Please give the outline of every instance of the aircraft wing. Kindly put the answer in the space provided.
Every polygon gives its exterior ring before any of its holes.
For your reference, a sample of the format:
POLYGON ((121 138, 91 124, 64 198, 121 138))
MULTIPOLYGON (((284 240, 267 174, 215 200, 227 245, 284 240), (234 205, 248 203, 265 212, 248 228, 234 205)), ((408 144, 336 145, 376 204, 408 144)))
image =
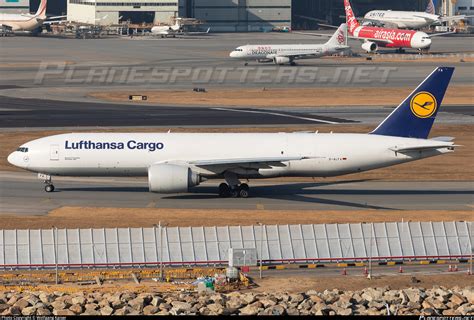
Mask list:
MULTIPOLYGON (((303 52, 297 53, 299 52, 293 52, 295 53, 287 54, 278 54, 279 57, 284 57, 293 58, 297 59, 298 58, 315 56, 316 57, 320 57, 321 53, 322 52, 317 52, 313 53, 309 52, 303 52)), ((340 52, 340 51, 344 51, 351 48, 350 46, 346 46, 340 45, 338 46, 333 48, 337 51, 340 52)))
POLYGON ((208 34, 210 32, 211 28, 210 27, 205 31, 201 31, 189 32, 184 32, 180 34, 187 35, 201 35, 208 34))
POLYGON ((445 22, 456 20, 461 20, 472 17, 474 16, 470 15, 458 15, 456 16, 451 16, 441 17, 441 19, 444 23, 445 22))
POLYGON ((398 25, 393 23, 383 22, 379 20, 376 20, 368 18, 364 18, 360 21, 362 21, 361 25, 364 26, 374 26, 383 27, 398 28, 398 25))
POLYGON ((387 39, 369 38, 361 38, 351 37, 351 39, 355 39, 365 41, 371 41, 376 43, 391 44, 394 42, 392 41, 387 39))
POLYGON ((57 19, 63 19, 67 17, 68 16, 65 15, 61 16, 53 16, 47 17, 48 20, 57 19))
POLYGON ((332 34, 315 33, 307 32, 303 32, 293 31, 290 33, 296 34, 307 35, 311 36, 315 36, 331 38, 334 35, 332 34))
POLYGON ((44 21, 43 24, 45 25, 60 24, 66 23, 69 21, 65 20, 56 20, 52 21, 44 21))
POLYGON ((1 22, 0 27, 4 28, 9 31, 12 31, 13 27, 7 24, 3 23, 2 24, 1 22))
POLYGON ((307 157, 264 157, 260 158, 244 158, 226 159, 204 160, 189 161, 186 163, 199 167, 222 167, 231 168, 235 167, 252 168, 260 168, 272 166, 281 166, 283 162, 301 160, 309 158, 307 157))
MULTIPOLYGON (((347 38, 355 40, 365 40, 380 43, 390 44, 394 42, 393 41, 384 39, 370 38, 363 38, 347 35, 347 38)), ((326 34, 316 33, 296 32, 291 32, 293 33, 305 35, 315 36, 326 37, 330 38, 334 34, 326 34)))
POLYGON ((429 36, 430 38, 440 36, 451 34, 457 33, 454 31, 450 31, 452 32, 446 32, 440 33, 430 34, 429 36))

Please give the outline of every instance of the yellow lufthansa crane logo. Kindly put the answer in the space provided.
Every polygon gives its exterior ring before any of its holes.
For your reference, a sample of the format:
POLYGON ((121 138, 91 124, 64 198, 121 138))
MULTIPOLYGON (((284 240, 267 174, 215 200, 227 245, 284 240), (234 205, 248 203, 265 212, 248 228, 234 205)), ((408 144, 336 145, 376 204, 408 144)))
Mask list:
POLYGON ((411 100, 410 107, 414 115, 420 118, 428 118, 432 116, 436 112, 437 106, 437 102, 435 97, 431 93, 425 92, 418 92, 411 100))

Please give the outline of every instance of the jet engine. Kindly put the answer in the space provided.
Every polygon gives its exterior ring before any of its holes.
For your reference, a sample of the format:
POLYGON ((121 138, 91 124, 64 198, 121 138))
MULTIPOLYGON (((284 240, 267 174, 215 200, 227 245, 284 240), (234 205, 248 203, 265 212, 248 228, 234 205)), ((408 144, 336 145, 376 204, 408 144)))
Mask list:
POLYGON ((284 57, 276 56, 273 61, 274 61, 275 64, 280 65, 287 64, 291 62, 291 59, 287 57, 284 57))
POLYGON ((189 188, 199 185, 203 181, 198 173, 194 172, 188 167, 182 165, 166 164, 157 164, 150 167, 149 166, 148 173, 149 191, 159 193, 174 193, 187 192, 189 188))
POLYGON ((378 50, 378 47, 376 43, 374 42, 367 41, 362 44, 362 49, 363 49, 367 52, 374 52, 378 50))

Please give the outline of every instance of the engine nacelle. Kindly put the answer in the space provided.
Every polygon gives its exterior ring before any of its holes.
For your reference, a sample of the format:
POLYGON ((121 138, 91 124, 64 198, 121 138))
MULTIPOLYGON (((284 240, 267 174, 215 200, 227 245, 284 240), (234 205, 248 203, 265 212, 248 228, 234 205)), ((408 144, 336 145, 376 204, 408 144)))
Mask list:
POLYGON ((369 42, 364 42, 361 47, 367 52, 374 52, 378 50, 378 45, 374 42, 367 41, 369 42))
POLYGON ((278 56, 274 57, 274 60, 273 60, 275 64, 280 65, 287 64, 291 62, 291 59, 287 57, 283 57, 278 56))
POLYGON ((193 171, 188 167, 180 165, 168 164, 157 164, 150 167, 149 166, 148 173, 149 191, 157 193, 174 193, 187 192, 189 188, 199 185, 202 180, 201 179, 200 175, 193 171))

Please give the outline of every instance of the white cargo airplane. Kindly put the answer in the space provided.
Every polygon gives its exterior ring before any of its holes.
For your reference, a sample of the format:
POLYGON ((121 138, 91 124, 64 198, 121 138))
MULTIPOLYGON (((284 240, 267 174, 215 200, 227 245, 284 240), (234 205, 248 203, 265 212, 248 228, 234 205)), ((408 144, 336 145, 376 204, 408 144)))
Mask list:
POLYGON ((46 19, 46 12, 47 0, 41 0, 38 10, 35 14, 12 14, 0 13, 0 26, 4 27, 13 32, 24 31, 33 31, 42 26, 43 23, 46 19))
POLYGON ((323 56, 333 55, 351 48, 347 44, 347 24, 341 24, 341 25, 329 40, 329 41, 324 44, 310 44, 288 45, 250 45, 240 46, 230 53, 230 57, 233 58, 247 61, 251 60, 255 60, 259 62, 272 62, 279 65, 288 64, 295 65, 295 60, 302 59, 308 59, 319 58, 323 56))
POLYGON ((39 178, 45 181, 47 192, 55 191, 50 176, 148 176, 149 191, 160 193, 183 193, 207 179, 226 179, 219 187, 219 196, 249 197, 249 186, 239 180, 278 177, 322 177, 337 176, 386 167, 452 152, 456 146, 449 137, 427 139, 454 71, 452 67, 438 67, 374 130, 368 134, 271 133, 71 133, 45 137, 25 143, 8 156, 8 162, 14 166, 38 173, 39 178))
POLYGON ((445 22, 465 19, 469 17, 465 15, 451 16, 442 16, 435 14, 434 5, 430 0, 425 12, 407 11, 377 10, 371 11, 366 14, 363 19, 363 25, 372 24, 380 24, 387 27, 393 27, 405 29, 420 29, 435 25, 441 25, 445 22))

